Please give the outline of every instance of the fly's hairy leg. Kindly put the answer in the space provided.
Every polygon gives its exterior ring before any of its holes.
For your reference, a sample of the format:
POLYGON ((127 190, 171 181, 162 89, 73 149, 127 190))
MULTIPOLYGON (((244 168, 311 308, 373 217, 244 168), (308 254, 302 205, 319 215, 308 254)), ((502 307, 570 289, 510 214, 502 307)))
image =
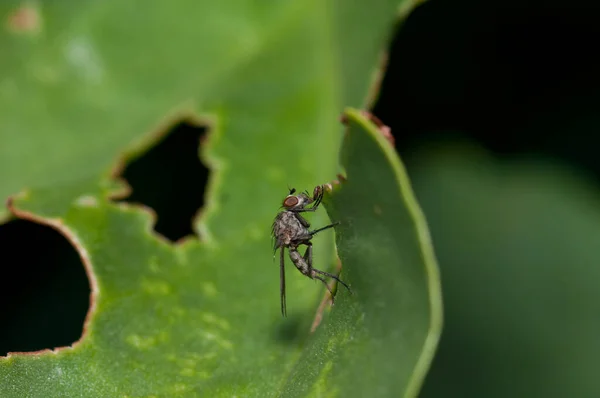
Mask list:
POLYGON ((287 316, 286 309, 286 297, 285 274, 285 248, 281 246, 280 251, 280 291, 281 307, 281 311, 283 316, 287 316))
POLYGON ((304 275, 312 278, 311 273, 311 269, 309 265, 301 255, 298 251, 297 247, 289 247, 289 255, 291 260, 298 270, 304 275))
POLYGON ((289 210, 292 211, 296 213, 309 212, 313 212, 317 210, 317 208, 313 207, 309 208, 305 208, 293 209, 289 210))
POLYGON ((334 279, 340 283, 344 286, 345 286, 348 291, 352 293, 352 291, 348 285, 344 282, 336 275, 323 271, 319 270, 315 268, 312 268, 312 272, 315 273, 316 273, 330 277, 334 279))
POLYGON ((315 209, 318 208, 322 201, 324 195, 324 191, 320 191, 317 196, 313 196, 313 199, 314 201, 311 207, 311 208, 315 209))
POLYGON ((313 275, 313 279, 317 279, 321 281, 325 286, 329 292, 330 294, 331 300, 331 304, 334 305, 335 303, 335 299, 334 294, 329 285, 325 279, 317 275, 313 275))
POLYGON ((304 255, 303 258, 308 265, 309 269, 312 269, 312 258, 313 260, 312 251, 312 243, 310 242, 306 242, 305 244, 307 247, 304 255))
MULTIPOLYGON (((312 243, 308 241, 305 243, 307 247, 304 258, 310 272, 310 278, 316 278, 322 281, 327 287, 331 294, 331 291, 327 283, 320 277, 317 274, 325 275, 334 279, 343 285, 351 292, 351 290, 348 285, 344 282, 336 275, 323 271, 317 269, 312 266, 312 243)), ((328 228, 336 224, 331 225, 323 228, 328 228)), ((333 302, 333 293, 332 295, 332 304, 333 302)))
POLYGON ((322 201, 323 196, 323 192, 321 192, 318 196, 312 199, 312 206, 308 208, 302 208, 294 209, 293 211, 298 213, 305 212, 315 212, 318 208, 322 201))
POLYGON ((313 231, 308 231, 308 233, 307 234, 296 237, 295 241, 300 243, 298 244, 305 244, 309 245, 305 242, 309 242, 313 237, 313 236, 322 231, 336 226, 340 224, 338 221, 334 223, 326 226, 313 231))
POLYGON ((312 266, 313 259, 312 248, 312 243, 306 242, 307 248, 303 258, 307 265, 310 273, 311 278, 320 280, 325 286, 329 292, 331 297, 332 305, 334 304, 334 295, 329 285, 325 279, 315 274, 315 270, 312 266))
POLYGON ((322 231, 336 226, 340 224, 340 222, 336 222, 334 223, 333 223, 323 227, 310 232, 311 237, 322 231))

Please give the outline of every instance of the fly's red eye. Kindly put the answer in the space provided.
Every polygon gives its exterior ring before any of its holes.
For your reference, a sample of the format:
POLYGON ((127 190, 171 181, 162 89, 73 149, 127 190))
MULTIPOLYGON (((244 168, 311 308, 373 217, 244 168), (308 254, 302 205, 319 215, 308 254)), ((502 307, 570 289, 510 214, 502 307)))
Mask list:
POLYGON ((283 206, 287 208, 290 208, 298 204, 299 200, 297 197, 293 196, 290 196, 286 198, 283 203, 283 206))

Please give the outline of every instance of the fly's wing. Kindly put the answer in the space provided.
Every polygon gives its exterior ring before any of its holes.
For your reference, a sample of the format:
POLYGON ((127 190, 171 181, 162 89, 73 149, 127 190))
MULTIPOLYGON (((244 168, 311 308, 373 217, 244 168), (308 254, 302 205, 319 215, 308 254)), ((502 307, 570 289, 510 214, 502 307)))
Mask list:
POLYGON ((281 307, 281 311, 283 316, 287 316, 286 307, 286 297, 285 274, 285 265, 284 252, 285 252, 284 248, 280 248, 280 289, 281 307))
POLYGON ((285 251, 283 246, 282 248, 281 231, 281 223, 283 215, 283 212, 277 215, 272 225, 271 233, 274 252, 274 256, 277 249, 280 248, 280 288, 281 310, 283 316, 287 316, 286 305, 286 297, 285 274, 285 257, 284 259, 285 251))
POLYGON ((276 251, 279 246, 279 240, 274 237, 274 235, 272 235, 271 238, 271 244, 273 248, 273 250, 274 256, 276 251))
POLYGON ((276 217, 272 225, 271 232, 271 241, 273 246, 273 250, 275 254, 277 249, 281 247, 282 243, 282 242, 280 238, 280 222, 282 217, 282 213, 279 213, 276 217))
POLYGON ((274 253, 277 251, 278 247, 279 249, 282 245, 282 241, 279 238, 273 237, 272 238, 273 249, 274 253))

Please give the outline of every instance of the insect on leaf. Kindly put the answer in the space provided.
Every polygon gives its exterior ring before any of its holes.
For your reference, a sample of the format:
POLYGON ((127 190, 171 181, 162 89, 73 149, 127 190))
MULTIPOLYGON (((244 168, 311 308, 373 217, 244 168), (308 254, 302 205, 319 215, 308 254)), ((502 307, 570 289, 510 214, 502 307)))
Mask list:
POLYGON ((326 391, 342 397, 359 397, 416 396, 431 362, 440 336, 442 321, 441 291, 437 266, 424 217, 414 197, 407 175, 395 151, 377 127, 365 116, 355 109, 348 109, 345 113, 348 127, 341 154, 348 178, 326 195, 324 203, 332 222, 341 222, 336 228, 337 249, 342 263, 341 277, 351 285, 354 294, 350 295, 345 289, 338 288, 336 303, 330 314, 317 329, 314 341, 304 352, 289 380, 283 396, 305 396, 311 388, 316 396, 326 391), (312 357, 320 357, 320 367, 316 368, 312 357), (297 386, 306 386, 304 391, 297 386))

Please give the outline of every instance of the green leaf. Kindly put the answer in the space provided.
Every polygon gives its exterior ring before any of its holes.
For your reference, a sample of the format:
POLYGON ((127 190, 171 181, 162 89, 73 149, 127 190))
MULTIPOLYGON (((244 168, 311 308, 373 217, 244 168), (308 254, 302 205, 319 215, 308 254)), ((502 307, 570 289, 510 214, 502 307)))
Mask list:
POLYGON ((337 246, 343 266, 342 279, 352 285, 353 296, 338 285, 336 303, 328 322, 318 329, 315 339, 305 350, 286 387, 284 396, 320 396, 327 392, 337 396, 363 397, 370 396, 416 396, 433 357, 441 330, 441 293, 438 272, 425 220, 414 197, 406 172, 393 148, 375 125, 357 111, 351 109, 346 112, 348 127, 342 150, 342 162, 347 172, 347 180, 335 189, 327 209, 332 221, 342 223, 336 228, 337 246))
POLYGON ((427 216, 440 265, 444 290, 444 330, 439 349, 421 394, 425 397, 453 396, 460 397, 600 397, 599 364, 600 262, 600 198, 596 184, 579 170, 567 168, 554 159, 511 158, 497 159, 479 148, 466 148, 459 146, 420 152, 410 166, 412 180, 418 197, 427 216))
POLYGON ((262 182, 272 195, 288 183, 302 185, 327 180, 336 167, 337 158, 331 155, 340 143, 335 119, 344 106, 362 106, 380 62, 382 47, 398 17, 399 5, 410 6, 412 1, 381 0, 367 4, 346 0, 326 1, 199 1, 195 0, 145 1, 142 13, 137 3, 120 1, 28 2, 13 0, 0 3, 0 16, 6 23, 0 35, 0 46, 5 50, 0 65, 0 108, 4 127, 0 130, 0 199, 35 186, 48 187, 106 175, 125 148, 137 150, 156 138, 154 132, 182 117, 204 115, 215 123, 215 130, 227 131, 210 152, 211 165, 233 171, 226 178, 229 185, 262 182), (29 29, 19 27, 24 15, 34 21, 29 29), (238 148, 247 148, 242 157, 238 148))
MULTIPOLYGON (((92 283, 93 302, 83 338, 71 347, 49 352, 0 358, 0 397, 45 396, 270 396, 307 387, 287 384, 287 377, 302 366, 319 369, 319 358, 302 358, 303 347, 317 347, 308 331, 323 289, 296 272, 288 272, 288 320, 279 314, 279 271, 270 249, 269 227, 288 184, 305 190, 331 178, 338 169, 337 154, 341 139, 337 118, 345 105, 361 106, 369 91, 385 41, 397 19, 399 4, 395 1, 361 2, 341 1, 251 2, 147 1, 142 4, 111 0, 70 2, 3 2, 0 6, 4 26, 0 38, 4 54, 0 66, 0 198, 17 195, 11 209, 17 216, 49 224, 69 238, 79 251, 92 283), (145 209, 111 202, 108 197, 119 188, 112 175, 122 161, 138 156, 180 118, 194 119, 211 127, 208 143, 201 148, 202 158, 212 171, 205 208, 194 224, 202 239, 171 246, 151 232, 153 219, 145 209), (25 24, 19 11, 29 15, 25 24)), ((428 325, 436 320, 427 306, 415 326, 409 360, 416 363, 428 325)), ((315 263, 326 269, 333 256, 333 232, 315 238, 315 263)), ((315 226, 326 223, 322 212, 311 219, 315 226)), ((340 314, 347 297, 340 295, 340 314)), ((401 367, 405 378, 410 364, 401 367)), ((322 328, 335 322, 325 319, 322 328)))

